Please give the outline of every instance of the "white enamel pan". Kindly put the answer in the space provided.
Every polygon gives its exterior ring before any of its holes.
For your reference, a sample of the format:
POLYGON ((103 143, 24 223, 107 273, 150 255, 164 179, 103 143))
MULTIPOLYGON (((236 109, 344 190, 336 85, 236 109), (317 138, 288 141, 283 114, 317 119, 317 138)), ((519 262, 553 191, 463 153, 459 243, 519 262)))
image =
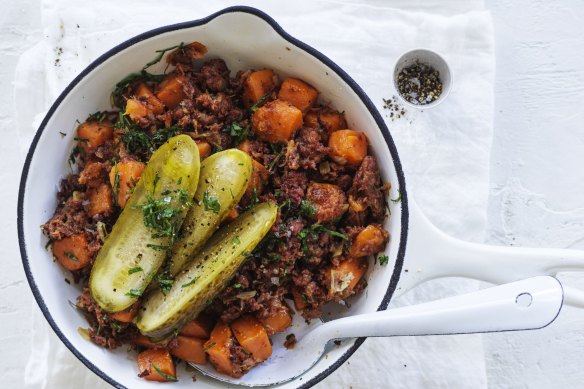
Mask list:
MULTIPOLYGON (((57 99, 42 122, 30 147, 21 178, 18 206, 18 234, 23 265, 32 291, 48 322, 65 345, 90 369, 113 386, 123 388, 155 388, 159 385, 138 378, 135 357, 123 348, 114 352, 107 351, 83 339, 76 330, 87 325, 83 317, 68 305, 68 301, 75 301, 80 292, 79 288, 63 283, 68 273, 55 264, 44 247, 46 242, 39 228, 53 213, 58 181, 70 171, 66 160, 74 144, 75 122, 98 110, 110 109, 109 96, 113 85, 129 73, 137 71, 154 57, 154 51, 184 42, 200 41, 210 49, 207 58, 222 57, 232 71, 251 68, 273 68, 282 76, 296 76, 315 86, 336 108, 345 111, 350 128, 366 132, 372 149, 380 164, 383 181, 392 183, 393 191, 401 193, 401 203, 390 202, 391 216, 384 226, 393 236, 386 252, 389 258, 388 266, 371 265, 367 274, 368 286, 364 293, 350 300, 350 308, 335 306, 325 313, 327 324, 315 319, 308 327, 297 314, 292 329, 273 338, 274 357, 237 381, 243 385, 253 385, 286 381, 278 386, 288 388, 310 387, 330 374, 352 355, 364 340, 364 336, 421 335, 532 329, 548 325, 557 315, 565 295, 565 303, 584 305, 579 291, 563 289, 555 279, 540 277, 484 291, 479 295, 460 297, 404 310, 382 312, 396 293, 402 293, 429 279, 450 276, 467 277, 500 284, 536 276, 553 275, 562 270, 580 270, 584 265, 584 253, 578 251, 543 249, 516 249, 465 243, 445 235, 430 224, 411 199, 394 142, 378 111, 360 87, 330 59, 284 32, 276 22, 263 12, 247 7, 232 7, 203 19, 164 27, 144 33, 117 46, 100 57, 78 75, 57 99), (294 332, 300 340, 293 351, 283 348, 285 335, 294 332), (268 376, 269 366, 292 366, 297 370, 274 376, 268 376), (341 345, 326 348, 326 358, 316 358, 324 349, 326 341, 334 338, 346 338, 341 345), (488 323, 470 320, 473 316, 492 318, 488 323), (307 344, 315 345, 313 352, 305 348, 307 344), (527 304, 519 295, 530 296, 527 304), (402 272, 405 262, 410 272, 402 272)), ((197 387, 219 389, 230 385, 225 382, 198 374, 197 387)), ((173 388, 186 388, 194 385, 187 372, 182 372, 173 388)), ((164 64, 160 64, 151 71, 164 71, 164 64)), ((204 366, 205 372, 216 373, 204 366)))

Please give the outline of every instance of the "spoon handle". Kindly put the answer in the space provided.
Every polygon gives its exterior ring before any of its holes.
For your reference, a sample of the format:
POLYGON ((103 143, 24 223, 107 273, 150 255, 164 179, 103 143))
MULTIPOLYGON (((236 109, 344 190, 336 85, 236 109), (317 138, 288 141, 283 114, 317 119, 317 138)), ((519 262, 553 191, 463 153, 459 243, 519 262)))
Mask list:
POLYGON ((539 276, 524 280, 489 288, 463 295, 443 299, 427 303, 343 318, 326 323, 312 332, 322 340, 352 337, 403 336, 461 334, 536 329, 544 327, 554 321, 562 307, 564 295, 562 286, 558 280, 550 276, 539 276))

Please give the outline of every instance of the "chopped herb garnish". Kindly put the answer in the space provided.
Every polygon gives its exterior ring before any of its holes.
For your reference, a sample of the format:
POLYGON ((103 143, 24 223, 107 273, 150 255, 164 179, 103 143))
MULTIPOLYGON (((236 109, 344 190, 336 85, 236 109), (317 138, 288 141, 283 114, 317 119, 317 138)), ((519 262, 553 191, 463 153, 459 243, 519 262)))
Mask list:
POLYGON ((386 255, 379 255, 377 258, 379 262, 380 265, 387 265, 389 262, 389 257, 386 255))
POLYGON ((216 345, 216 342, 212 342, 210 343, 203 348, 204 351, 208 350, 216 345))
POLYGON ((156 190, 157 185, 160 179, 158 172, 155 175, 153 182, 153 186, 152 193, 154 194, 156 190))
POLYGON ((74 137, 74 141, 75 140, 79 142, 88 143, 89 141, 89 139, 84 138, 74 137))
POLYGON ((195 284, 199 277, 196 277, 192 279, 192 280, 187 283, 181 285, 181 289, 182 288, 188 287, 195 284))
POLYGON ((183 48, 184 44, 182 41, 179 45, 174 45, 174 46, 159 50, 154 51, 159 54, 151 61, 146 64, 142 69, 142 71, 144 71, 151 66, 161 61, 165 53, 171 50, 183 48))
POLYGON ((175 126, 171 126, 171 127, 159 129, 155 131, 152 135, 152 143, 155 149, 159 147, 166 142, 171 138, 175 136, 181 131, 183 131, 183 129, 179 127, 175 126))
POLYGON ((123 96, 128 90, 128 88, 138 81, 143 81, 158 82, 162 80, 167 74, 152 74, 144 70, 140 71, 142 72, 136 73, 132 73, 127 76, 121 80, 117 83, 115 88, 111 95, 111 103, 122 111, 124 111, 125 105, 125 100, 123 96))
POLYGON ((70 252, 66 252, 64 253, 66 257, 67 257, 73 261, 77 262, 78 261, 80 260, 72 253, 70 252))
POLYGON ((139 289, 129 289, 131 290, 124 295, 134 298, 138 298, 141 297, 142 293, 143 292, 139 289))
POLYGON ((271 95, 272 91, 269 91, 269 92, 262 96, 250 109, 252 112, 256 112, 257 110, 265 101, 271 95))
POLYGON ((48 239, 48 240, 44 247, 45 247, 45 250, 48 250, 51 245, 52 245, 53 241, 52 239, 48 239))
POLYGON ((257 204, 259 203, 259 201, 258 192, 256 187, 254 187, 249 204, 245 209, 248 210, 252 208, 257 204))
POLYGON ((316 212, 316 208, 314 204, 311 201, 307 200, 302 200, 301 203, 300 209, 301 213, 305 216, 314 216, 316 212))
POLYGON ((59 131, 59 133, 63 139, 67 134, 66 133, 59 131))
POLYGON ((236 144, 238 144, 244 141, 249 138, 250 134, 250 128, 249 126, 245 127, 242 127, 239 123, 235 122, 233 122, 229 128, 228 127, 227 131, 232 138, 236 144))
POLYGON ((238 245, 241 243, 241 242, 238 236, 236 236, 232 238, 232 243, 238 245))
POLYGON ((239 289, 243 287, 242 286, 240 283, 237 283, 233 285, 233 288, 239 289))
POLYGON ((168 374, 164 372, 157 366, 153 363, 151 363, 152 369, 153 367, 155 371, 165 379, 168 381, 174 382, 178 382, 178 379, 174 376, 168 374))
POLYGON ((137 266, 138 267, 134 267, 128 270, 128 275, 129 275, 139 272, 143 272, 143 269, 141 267, 137 266))
POLYGON ((118 197, 120 182, 118 169, 116 164, 114 167, 114 183, 113 188, 114 198, 114 202, 119 205, 118 202, 118 197))
POLYGON ((206 191, 205 190, 203 197, 203 202, 205 210, 210 210, 215 213, 218 214, 221 208, 221 206, 216 196, 210 196, 208 192, 206 191))
POLYGON ((398 197, 394 199, 390 199, 392 202, 397 203, 401 202, 401 191, 398 192, 398 197))
POLYGON ((96 111, 98 112, 93 113, 88 116, 87 121, 96 121, 100 123, 106 118, 106 112, 96 111))
POLYGON ((173 283, 174 285, 174 280, 169 278, 165 278, 165 274, 159 274, 157 277, 157 281, 163 294, 166 295, 171 290, 173 283))

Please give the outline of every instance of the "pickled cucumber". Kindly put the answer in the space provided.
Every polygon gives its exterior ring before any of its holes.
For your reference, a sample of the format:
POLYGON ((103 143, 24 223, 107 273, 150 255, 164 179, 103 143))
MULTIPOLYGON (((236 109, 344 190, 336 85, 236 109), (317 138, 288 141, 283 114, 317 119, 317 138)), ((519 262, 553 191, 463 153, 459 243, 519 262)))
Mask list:
POLYGON ((197 187, 199 177, 200 161, 198 149, 194 141, 188 135, 180 135, 170 139, 154 152, 134 189, 132 194, 98 254, 91 272, 89 284, 91 294, 100 307, 109 312, 117 312, 129 307, 139 298, 162 264, 186 214, 197 187))
POLYGON ((218 230, 196 256, 177 276, 172 286, 166 295, 159 290, 154 291, 144 302, 138 314, 136 324, 141 333, 153 338, 162 338, 171 334, 197 315, 205 308, 233 276, 249 254, 268 232, 275 221, 277 216, 277 205, 270 203, 262 203, 241 215, 234 221, 218 230))
POLYGON ((169 272, 173 276, 179 272, 183 267, 212 235, 234 206, 238 203, 245 192, 252 172, 252 160, 248 154, 238 149, 230 149, 212 155, 204 160, 201 164, 199 183, 195 195, 192 206, 188 212, 181 228, 180 236, 174 244, 170 263, 169 272))

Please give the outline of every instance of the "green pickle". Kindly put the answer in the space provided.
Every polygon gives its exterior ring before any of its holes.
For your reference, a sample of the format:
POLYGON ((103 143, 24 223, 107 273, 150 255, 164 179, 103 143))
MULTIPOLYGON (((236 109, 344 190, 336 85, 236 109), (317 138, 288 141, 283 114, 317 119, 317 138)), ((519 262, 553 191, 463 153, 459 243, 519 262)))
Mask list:
POLYGON ((89 286, 92 297, 106 312, 118 312, 131 306, 141 295, 163 263, 172 242, 186 215, 198 184, 200 168, 200 159, 198 149, 194 141, 188 135, 179 135, 170 139, 154 152, 135 187, 132 194, 98 254, 91 272, 89 286))
POLYGON ((169 269, 172 276, 178 273, 190 260, 217 229, 222 221, 226 218, 232 208, 236 206, 245 192, 252 173, 252 160, 248 154, 238 149, 229 149, 212 155, 204 160, 201 164, 199 183, 194 198, 193 203, 182 225, 180 234, 173 247, 169 269))
POLYGON ((223 288, 227 282, 231 279, 250 253, 269 231, 276 219, 278 211, 277 205, 270 203, 262 203, 241 215, 235 220, 219 229, 192 260, 176 277, 170 290, 165 294, 160 290, 156 290, 147 297, 138 313, 136 324, 141 333, 152 338, 162 338, 170 335, 200 313, 206 306, 223 288))

